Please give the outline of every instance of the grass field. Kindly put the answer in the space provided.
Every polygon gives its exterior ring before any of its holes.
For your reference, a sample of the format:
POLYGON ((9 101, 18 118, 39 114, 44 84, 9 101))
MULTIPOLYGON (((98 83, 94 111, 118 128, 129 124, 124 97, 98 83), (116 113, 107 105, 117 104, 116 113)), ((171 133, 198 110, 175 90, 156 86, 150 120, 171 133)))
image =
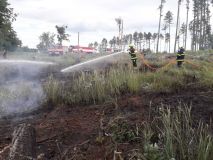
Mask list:
POLYGON ((190 89, 194 89, 213 90, 213 64, 204 60, 202 61, 194 60, 189 63, 185 63, 182 68, 177 68, 175 64, 172 65, 165 68, 160 68, 167 62, 153 62, 150 64, 159 67, 159 70, 155 71, 150 70, 145 66, 142 65, 139 69, 133 69, 130 63, 125 66, 121 64, 114 64, 108 69, 99 70, 95 70, 89 74, 84 72, 80 72, 76 78, 74 76, 74 80, 67 80, 66 83, 60 83, 60 80, 54 79, 54 77, 50 77, 45 86, 47 94, 50 95, 51 99, 55 104, 58 101, 56 97, 61 97, 60 100, 65 103, 70 104, 76 104, 83 103, 88 104, 95 103, 102 103, 106 101, 115 97, 130 93, 133 94, 137 94, 142 91, 149 92, 162 92, 171 93, 190 89))
MULTIPOLYGON (((60 157, 63 152, 65 154, 64 158, 69 159, 73 157, 76 159, 112 159, 116 157, 119 159, 139 160, 213 160, 213 143, 211 117, 213 101, 212 97, 213 93, 213 58, 212 51, 208 51, 204 53, 187 53, 187 61, 181 68, 177 68, 176 64, 167 65, 175 55, 155 54, 146 55, 145 58, 150 66, 144 64, 139 57, 138 61, 139 67, 134 69, 128 56, 124 57, 112 62, 100 62, 102 67, 98 67, 89 71, 81 70, 63 75, 52 74, 44 79, 43 78, 42 84, 46 98, 42 103, 43 108, 50 108, 49 112, 43 113, 44 117, 40 118, 34 122, 38 132, 38 139, 42 139, 45 134, 55 135, 59 139, 62 153, 58 152, 59 145, 50 141, 45 142, 43 147, 49 146, 51 151, 55 152, 54 159, 60 157), (158 68, 154 70, 149 67, 158 68)), ((59 72, 64 67, 94 58, 101 55, 67 55, 60 57, 50 57, 46 55, 20 54, 16 54, 9 55, 9 59, 24 59, 50 61, 58 64, 54 70, 59 72)), ((1 69, 1 75, 7 76, 5 69, 1 69)), ((0 99, 5 93, 0 92, 0 99)), ((48 68, 44 72, 48 72, 52 69, 48 68)), ((40 149, 38 153, 43 153, 40 149)))

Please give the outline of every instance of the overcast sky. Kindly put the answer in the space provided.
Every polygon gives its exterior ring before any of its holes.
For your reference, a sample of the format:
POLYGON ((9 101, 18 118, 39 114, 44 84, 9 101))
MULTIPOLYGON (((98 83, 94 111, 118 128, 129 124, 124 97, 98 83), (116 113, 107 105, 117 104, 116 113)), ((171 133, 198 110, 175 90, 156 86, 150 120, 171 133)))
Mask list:
MULTIPOLYGON (((118 28, 115 21, 115 17, 122 17, 124 21, 124 34, 131 33, 135 31, 144 32, 157 32, 159 13, 158 8, 161 0, 9 0, 9 2, 14 9, 14 13, 18 13, 17 21, 13 25, 19 37, 25 46, 34 47, 39 43, 38 37, 44 32, 48 32, 48 31, 56 33, 55 25, 66 25, 69 27, 68 32, 71 36, 68 44, 77 45, 77 32, 80 32, 80 44, 88 46, 88 43, 96 41, 100 42, 104 37, 110 40, 113 36, 117 36, 118 28)), ((169 10, 174 13, 174 21, 176 18, 177 0, 167 0, 164 9, 164 15, 169 10)), ((181 10, 182 12, 181 17, 183 23, 185 20, 185 2, 184 2, 181 10)))

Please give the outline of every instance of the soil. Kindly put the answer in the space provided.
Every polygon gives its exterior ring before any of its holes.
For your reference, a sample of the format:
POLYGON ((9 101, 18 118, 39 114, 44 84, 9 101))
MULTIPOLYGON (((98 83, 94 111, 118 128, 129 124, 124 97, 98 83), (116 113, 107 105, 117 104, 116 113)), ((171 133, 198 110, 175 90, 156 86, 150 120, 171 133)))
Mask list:
POLYGON ((209 122, 213 114, 213 91, 196 91, 184 91, 180 93, 142 93, 139 95, 126 95, 117 100, 117 104, 111 103, 101 105, 79 106, 69 107, 71 106, 57 106, 35 113, 22 119, 17 118, 1 119, 0 122, 0 159, 7 159, 9 150, 8 147, 10 145, 12 137, 12 133, 15 126, 22 123, 31 123, 36 129, 37 151, 38 159, 57 160, 65 159, 88 160, 97 160, 112 159, 115 150, 121 152, 122 157, 128 157, 128 153, 134 149, 140 149, 139 143, 126 143, 115 145, 111 139, 107 134, 106 125, 112 120, 118 117, 124 117, 130 124, 138 124, 148 119, 150 110, 153 114, 162 103, 169 106, 178 106, 180 102, 193 106, 192 113, 195 121, 201 119, 206 122, 209 122))

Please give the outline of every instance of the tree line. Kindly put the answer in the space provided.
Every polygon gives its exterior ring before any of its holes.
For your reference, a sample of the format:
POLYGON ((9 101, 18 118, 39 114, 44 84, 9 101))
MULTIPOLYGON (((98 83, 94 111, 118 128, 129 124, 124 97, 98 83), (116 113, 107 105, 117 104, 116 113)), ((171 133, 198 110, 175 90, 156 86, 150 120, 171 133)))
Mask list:
POLYGON ((194 51, 206 49, 211 48, 213 48, 213 39, 212 30, 210 22, 211 15, 210 14, 210 7, 212 7, 211 4, 211 2, 213 6, 213 0, 192 0, 194 1, 193 8, 193 19, 190 23, 190 30, 192 39, 191 48, 194 51))
MULTIPOLYGON (((122 41, 123 47, 124 50, 129 44, 134 44, 138 50, 146 49, 147 50, 152 51, 150 50, 155 50, 157 42, 157 33, 145 32, 137 32, 137 31, 132 34, 123 35, 122 41)), ((108 47, 110 48, 117 49, 120 44, 120 40, 119 37, 114 36, 113 38, 108 41, 106 38, 103 38, 103 39, 99 45, 100 45, 100 47, 104 49, 108 47)), ((160 44, 164 39, 166 36, 165 50, 168 50, 169 42, 170 38, 169 34, 165 34, 167 35, 160 34, 160 44)), ((89 46, 91 47, 95 46, 94 47, 96 46, 92 44, 94 43, 90 43, 89 46)), ((97 42, 95 42, 96 44, 97 47, 97 42)))
MULTIPOLYGON (((213 0, 177 0, 177 16, 174 23, 174 15, 171 11, 167 11, 165 15, 163 15, 164 7, 166 4, 166 0, 160 0, 159 11, 159 16, 158 33, 153 33, 139 32, 137 31, 132 34, 128 34, 123 36, 121 40, 119 37, 114 37, 108 41, 105 37, 100 43, 100 46, 103 48, 109 47, 114 48, 118 47, 120 41, 125 46, 129 44, 134 43, 137 48, 140 49, 152 50, 152 51, 157 53, 160 51, 159 48, 162 48, 162 44, 164 44, 163 51, 171 53, 172 51, 171 40, 175 39, 174 40, 174 52, 176 52, 177 48, 181 46, 185 48, 187 47, 187 43, 189 38, 188 34, 190 31, 191 39, 191 50, 194 51, 200 50, 213 49, 213 38, 212 27, 210 22, 211 16, 210 8, 213 4, 213 0), (189 19, 190 3, 193 3, 192 6, 193 19, 190 22, 189 19), (173 39, 171 36, 171 28, 172 24, 175 24, 175 36, 173 39), (186 12, 186 18, 184 19, 179 16, 184 9, 185 8, 186 12), (185 7, 184 6, 184 1, 185 3, 185 7)), ((89 46, 93 46, 93 43, 90 43, 89 46)))

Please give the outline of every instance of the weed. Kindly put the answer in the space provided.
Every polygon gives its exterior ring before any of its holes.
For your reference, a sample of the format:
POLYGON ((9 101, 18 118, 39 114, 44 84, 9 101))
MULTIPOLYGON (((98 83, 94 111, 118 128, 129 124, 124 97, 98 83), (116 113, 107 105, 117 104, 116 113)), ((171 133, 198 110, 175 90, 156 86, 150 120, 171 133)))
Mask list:
POLYGON ((135 140, 137 136, 135 130, 136 132, 135 128, 130 125, 125 119, 121 118, 115 118, 117 119, 113 119, 115 120, 109 124, 108 128, 108 132, 111 133, 113 141, 116 143, 123 143, 130 142, 135 140))
POLYGON ((196 159, 201 160, 209 160, 213 159, 212 151, 213 147, 213 140, 212 136, 209 132, 209 125, 204 125, 201 121, 198 126, 199 127, 194 127, 191 117, 191 108, 186 106, 179 106, 176 111, 172 111, 169 108, 161 109, 160 113, 160 117, 157 117, 158 121, 153 121, 152 123, 144 125, 144 136, 145 140, 144 147, 144 152, 145 150, 144 156, 149 160, 149 156, 156 157, 163 157, 166 159, 171 159, 173 158, 177 160, 192 160, 196 159), (149 127, 153 125, 157 126, 158 129, 161 136, 160 140, 157 144, 158 147, 151 147, 149 140, 152 136, 154 131, 149 127))
POLYGON ((61 89, 59 85, 59 82, 55 79, 54 79, 52 75, 50 76, 49 76, 48 80, 44 85, 44 90, 46 94, 47 98, 48 97, 47 101, 51 104, 57 104, 61 102, 61 89))

